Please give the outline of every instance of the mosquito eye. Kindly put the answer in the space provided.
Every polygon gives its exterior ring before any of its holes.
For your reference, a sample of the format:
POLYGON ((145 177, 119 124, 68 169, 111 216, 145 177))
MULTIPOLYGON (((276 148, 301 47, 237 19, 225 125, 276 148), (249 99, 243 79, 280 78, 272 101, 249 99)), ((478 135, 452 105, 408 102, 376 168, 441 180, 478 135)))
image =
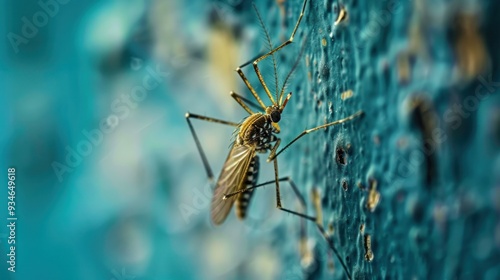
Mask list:
POLYGON ((279 111, 274 111, 272 112, 271 113, 271 118, 272 122, 276 123, 280 121, 281 117, 281 115, 279 111))

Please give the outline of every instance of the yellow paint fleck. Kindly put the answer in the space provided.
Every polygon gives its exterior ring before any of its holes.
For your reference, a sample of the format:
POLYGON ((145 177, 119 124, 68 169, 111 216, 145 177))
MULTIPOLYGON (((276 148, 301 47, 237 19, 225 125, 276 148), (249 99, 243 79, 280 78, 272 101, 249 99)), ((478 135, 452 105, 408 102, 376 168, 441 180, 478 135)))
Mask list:
POLYGON ((333 223, 331 220, 328 225, 328 234, 331 236, 333 236, 334 232, 334 228, 333 223))
POLYGON ((348 90, 344 92, 341 95, 341 99, 344 100, 351 98, 353 96, 353 92, 352 90, 348 90))
POLYGON ((490 60, 483 37, 480 31, 478 15, 465 15, 459 15, 456 20, 456 28, 458 31, 458 37, 455 48, 458 59, 458 64, 461 74, 468 79, 473 79, 477 76, 485 72, 489 65, 490 60))
POLYGON ((311 190, 312 194, 311 192, 312 201, 316 211, 316 223, 321 226, 323 227, 323 222, 322 211, 320 194, 318 189, 316 188, 314 188, 311 190))
POLYGON ((365 260, 369 261, 370 262, 374 259, 374 255, 372 250, 371 247, 371 236, 368 234, 367 233, 364 237, 365 258, 365 260))
POLYGON ((345 8, 344 7, 340 7, 339 15, 338 15, 337 19, 334 24, 335 25, 337 25, 346 20, 347 20, 347 12, 345 8))
POLYGON ((307 268, 311 266, 314 262, 315 261, 313 252, 312 251, 307 245, 307 239, 305 238, 301 238, 299 246, 300 250, 301 258, 301 264, 303 268, 307 268))
POLYGON ((400 84, 405 84, 409 81, 411 72, 410 67, 410 58, 408 53, 407 52, 403 52, 398 55, 397 62, 397 68, 398 80, 400 84))
POLYGON ((330 257, 328 260, 328 270, 332 275, 335 270, 335 268, 334 263, 332 258, 330 257))
POLYGON ((369 192, 366 206, 369 210, 370 212, 374 212, 380 200, 380 194, 377 190, 377 182, 375 179, 371 179, 370 181, 369 192))

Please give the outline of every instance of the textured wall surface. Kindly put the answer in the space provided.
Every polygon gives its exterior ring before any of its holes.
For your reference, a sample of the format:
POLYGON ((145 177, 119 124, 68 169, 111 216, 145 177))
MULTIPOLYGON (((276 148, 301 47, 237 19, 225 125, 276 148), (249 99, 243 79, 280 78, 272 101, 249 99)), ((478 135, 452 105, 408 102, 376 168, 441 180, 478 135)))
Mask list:
MULTIPOLYGON (((308 65, 296 75, 291 90, 297 93, 291 110, 299 127, 310 127, 347 116, 360 109, 367 113, 363 119, 308 136, 286 154, 295 178, 305 193, 313 186, 321 188, 324 222, 333 222, 334 234, 333 239, 354 278, 425 279, 465 279, 476 278, 495 279, 500 277, 499 189, 500 159, 499 138, 500 116, 498 36, 498 1, 310 1, 301 32, 307 34, 306 42, 296 41, 306 44, 304 57, 308 65), (334 25, 342 5, 347 12, 347 21, 334 25), (372 261, 365 250, 365 235, 371 236, 372 261), (352 97, 343 100, 342 94, 352 89, 352 97), (339 153, 344 154, 345 164, 339 161, 339 153), (377 206, 376 202, 377 192, 381 197, 377 206)), ((338 279, 344 277, 338 264, 335 273, 338 279)), ((323 269, 317 274, 329 279, 327 270, 323 269)), ((325 242, 319 241, 319 245, 326 248, 325 242)), ((294 4, 296 10, 300 3, 294 4)))

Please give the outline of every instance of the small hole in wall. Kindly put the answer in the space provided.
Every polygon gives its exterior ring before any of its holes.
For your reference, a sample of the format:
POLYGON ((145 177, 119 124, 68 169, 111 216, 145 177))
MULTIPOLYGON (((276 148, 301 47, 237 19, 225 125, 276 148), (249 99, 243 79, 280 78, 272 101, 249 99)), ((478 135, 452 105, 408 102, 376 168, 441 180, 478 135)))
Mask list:
POLYGON ((342 165, 346 165, 347 161, 346 154, 345 150, 341 147, 338 147, 336 150, 336 159, 337 163, 338 163, 342 165))

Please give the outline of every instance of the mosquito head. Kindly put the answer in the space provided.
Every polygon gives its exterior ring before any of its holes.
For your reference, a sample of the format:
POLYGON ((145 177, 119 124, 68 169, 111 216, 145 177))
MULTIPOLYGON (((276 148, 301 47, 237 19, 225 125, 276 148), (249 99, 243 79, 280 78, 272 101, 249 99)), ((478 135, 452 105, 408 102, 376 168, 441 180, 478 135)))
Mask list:
POLYGON ((280 121, 281 117, 281 112, 280 114, 279 110, 275 110, 273 111, 272 111, 270 115, 271 117, 272 122, 277 123, 280 121))
POLYGON ((268 114, 269 115, 272 122, 274 123, 278 123, 281 119, 281 111, 278 105, 273 105, 266 108, 266 114, 268 114))

